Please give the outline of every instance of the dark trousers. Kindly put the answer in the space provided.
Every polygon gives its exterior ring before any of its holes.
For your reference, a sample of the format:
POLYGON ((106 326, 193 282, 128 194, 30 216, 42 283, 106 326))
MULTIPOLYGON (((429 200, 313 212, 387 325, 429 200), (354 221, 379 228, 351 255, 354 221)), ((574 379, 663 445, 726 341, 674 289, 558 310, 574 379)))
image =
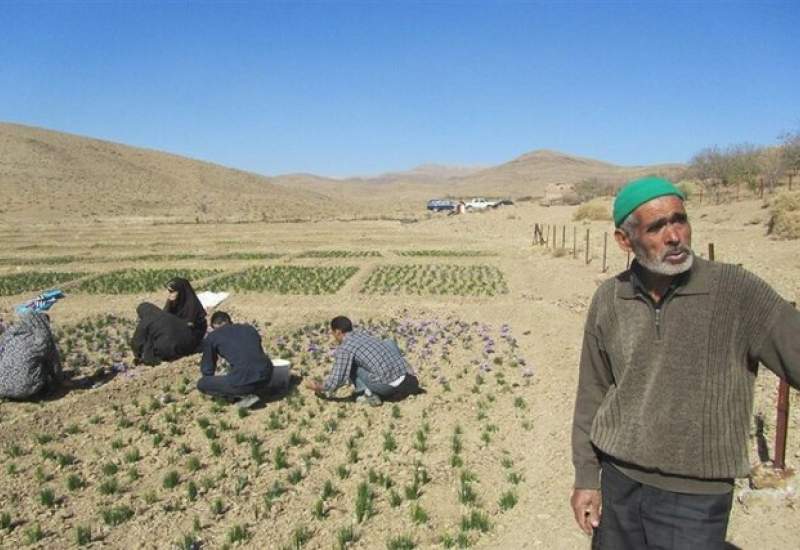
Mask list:
POLYGON ((231 383, 229 376, 224 375, 222 376, 203 376, 197 383, 197 389, 201 392, 211 396, 229 399, 234 399, 239 398, 245 395, 257 393, 265 386, 261 383, 257 383, 245 385, 236 385, 231 383))
POLYGON ((604 461, 601 476, 602 513, 599 527, 595 531, 592 542, 592 550, 724 550, 725 540, 733 493, 714 495, 703 495, 676 493, 641 484, 627 477, 612 465, 604 461))

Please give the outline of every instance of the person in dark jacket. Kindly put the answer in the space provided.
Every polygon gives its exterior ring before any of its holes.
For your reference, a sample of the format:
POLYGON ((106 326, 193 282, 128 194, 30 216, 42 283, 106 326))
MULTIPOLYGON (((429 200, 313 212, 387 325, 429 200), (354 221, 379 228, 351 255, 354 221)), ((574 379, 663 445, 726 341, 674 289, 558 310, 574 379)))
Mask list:
POLYGON ((253 326, 246 324, 232 323, 231 318, 227 313, 219 311, 213 314, 211 320, 212 331, 208 334, 203 342, 203 353, 200 367, 202 375, 197 384, 198 390, 207 395, 229 399, 239 399, 237 406, 245 408, 252 406, 260 400, 257 392, 267 388, 273 373, 273 364, 262 348, 260 335, 253 326), (216 375, 217 361, 221 356, 228 364, 228 372, 224 375, 216 375))
POLYGON ((190 328, 195 344, 195 348, 199 348, 207 330, 206 311, 188 280, 180 277, 175 277, 168 282, 166 287, 169 294, 164 308, 165 312, 172 314, 185 321, 190 328))
POLYGON ((136 307, 139 321, 133 336, 131 344, 135 363, 143 363, 149 365, 156 365, 163 361, 171 361, 194 353, 197 348, 194 334, 185 321, 174 315, 163 311, 153 304, 145 302, 136 307))

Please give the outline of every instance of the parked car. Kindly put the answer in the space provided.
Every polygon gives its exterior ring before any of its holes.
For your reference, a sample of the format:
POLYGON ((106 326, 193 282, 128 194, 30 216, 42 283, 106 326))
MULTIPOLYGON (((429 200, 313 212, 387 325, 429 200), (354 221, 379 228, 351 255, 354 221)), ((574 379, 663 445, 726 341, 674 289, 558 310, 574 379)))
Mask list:
POLYGON ((449 211, 455 210, 457 205, 458 205, 458 201, 446 199, 433 199, 428 201, 427 205, 427 209, 434 212, 449 211))
POLYGON ((492 207, 495 207, 498 203, 498 201, 490 201, 484 198, 473 198, 465 204, 468 209, 476 209, 480 210, 492 207))

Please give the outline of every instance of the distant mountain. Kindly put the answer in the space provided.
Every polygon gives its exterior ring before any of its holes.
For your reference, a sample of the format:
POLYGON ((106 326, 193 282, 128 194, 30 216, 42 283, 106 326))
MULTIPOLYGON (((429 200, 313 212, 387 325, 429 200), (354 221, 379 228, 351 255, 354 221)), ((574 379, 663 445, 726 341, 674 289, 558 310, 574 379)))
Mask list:
POLYGON ((683 167, 677 164, 633 167, 623 167, 596 160, 545 150, 534 151, 494 167, 423 165, 404 172, 394 172, 367 178, 337 179, 302 173, 268 177, 167 153, 15 124, 0 123, 0 191, 4 200, 0 204, 0 222, 142 218, 182 220, 271 220, 378 217, 397 218, 421 213, 426 199, 445 196, 466 197, 478 195, 512 197, 541 196, 548 185, 593 180, 616 183, 650 173, 676 175, 683 167))
POLYGON ((359 179, 373 183, 389 184, 394 183, 409 183, 432 184, 452 182, 478 172, 486 168, 481 166, 455 166, 435 164, 424 164, 407 171, 385 173, 374 177, 360 178, 359 179))
POLYGON ((659 174, 669 177, 675 177, 685 166, 680 164, 670 164, 624 167, 593 159, 575 156, 548 150, 538 150, 524 154, 506 163, 477 172, 461 179, 460 184, 464 191, 487 194, 494 192, 509 195, 541 195, 548 185, 564 183, 573 184, 585 180, 596 180, 603 183, 618 183, 649 174, 659 174))

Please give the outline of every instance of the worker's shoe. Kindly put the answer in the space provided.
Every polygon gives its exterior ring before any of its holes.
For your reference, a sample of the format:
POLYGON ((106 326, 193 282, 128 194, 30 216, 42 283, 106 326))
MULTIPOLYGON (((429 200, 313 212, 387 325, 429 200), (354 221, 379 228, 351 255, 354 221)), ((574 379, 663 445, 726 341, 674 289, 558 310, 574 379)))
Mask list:
POLYGON ((365 395, 367 394, 362 394, 357 397, 356 400, 357 403, 366 403, 373 407, 381 406, 382 402, 381 398, 375 394, 365 395))
POLYGON ((260 397, 254 394, 250 394, 244 396, 235 403, 236 407, 243 409, 248 409, 260 401, 260 397))

